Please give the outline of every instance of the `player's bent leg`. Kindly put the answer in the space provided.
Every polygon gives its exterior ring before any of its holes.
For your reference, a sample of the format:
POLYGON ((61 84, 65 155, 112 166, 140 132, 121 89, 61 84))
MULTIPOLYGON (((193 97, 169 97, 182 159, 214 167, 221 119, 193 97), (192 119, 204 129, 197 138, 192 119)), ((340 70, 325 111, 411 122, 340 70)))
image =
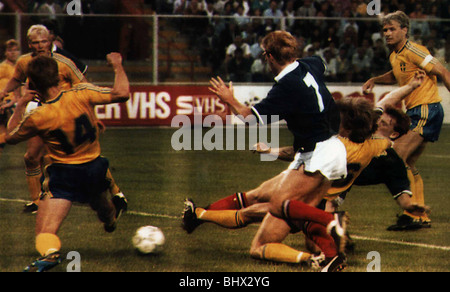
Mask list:
POLYGON ((299 263, 308 262, 311 258, 312 255, 306 252, 296 250, 282 243, 289 233, 291 229, 289 225, 285 221, 275 217, 270 214, 267 214, 264 219, 252 243, 250 254, 253 258, 270 261, 289 263, 299 263))
POLYGON ((99 219, 104 225, 105 231, 110 233, 114 231, 117 227, 118 220, 121 216, 127 209, 128 204, 126 199, 121 193, 114 195, 112 199, 109 199, 109 193, 106 191, 100 194, 92 199, 90 203, 91 208, 96 212, 99 219))
MULTIPOLYGON (((418 133, 413 131, 409 131, 408 133, 402 136, 396 140, 393 147, 394 149, 401 158, 407 163, 408 159, 410 159, 411 155, 423 144, 424 140, 424 138, 418 133)), ((412 162, 411 159, 410 162, 412 162)))
POLYGON ((45 151, 43 141, 38 137, 32 137, 27 143, 27 151, 24 156, 24 160, 26 169, 26 179, 28 187, 29 193, 32 203, 25 205, 24 212, 31 213, 35 212, 37 210, 39 202, 39 198, 41 191, 41 184, 40 180, 42 175, 41 166, 41 160, 45 151))
MULTIPOLYGON (((272 194, 270 198, 270 213, 276 217, 281 218, 285 218, 284 202, 288 200, 297 200, 313 206, 317 206, 325 195, 330 186, 330 182, 318 172, 313 174, 303 172, 304 166, 303 166, 298 170, 286 170, 284 176, 280 178, 280 180, 275 182, 271 190, 272 194)), ((302 219, 300 218, 291 218, 294 219, 302 219)))
POLYGON ((62 199, 53 199, 47 196, 42 199, 36 220, 36 250, 40 253, 41 257, 25 268, 23 272, 43 272, 52 268, 61 263, 62 259, 60 254, 61 244, 59 237, 56 235, 61 225, 71 208, 72 203, 70 201, 62 199))

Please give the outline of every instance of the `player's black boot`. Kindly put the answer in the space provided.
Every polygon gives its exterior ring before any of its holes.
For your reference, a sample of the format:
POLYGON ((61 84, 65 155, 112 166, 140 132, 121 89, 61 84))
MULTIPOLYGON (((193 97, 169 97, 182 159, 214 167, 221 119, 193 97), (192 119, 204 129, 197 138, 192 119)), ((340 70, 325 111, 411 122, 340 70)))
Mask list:
POLYGON ((203 223, 202 221, 198 219, 195 213, 196 206, 192 199, 186 198, 184 204, 185 208, 184 209, 182 224, 183 229, 189 234, 193 232, 197 227, 203 223))

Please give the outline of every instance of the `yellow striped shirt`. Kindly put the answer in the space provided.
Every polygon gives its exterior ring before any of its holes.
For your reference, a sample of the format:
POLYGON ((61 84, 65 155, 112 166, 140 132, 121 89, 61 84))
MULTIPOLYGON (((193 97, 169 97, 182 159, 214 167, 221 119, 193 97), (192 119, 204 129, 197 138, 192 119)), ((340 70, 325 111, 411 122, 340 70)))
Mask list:
POLYGON ((338 136, 338 137, 345 147, 347 152, 347 168, 348 173, 346 178, 341 180, 335 181, 327 193, 326 199, 330 200, 335 198, 343 192, 349 189, 360 174, 369 164, 374 157, 378 157, 385 153, 386 149, 392 147, 392 142, 385 138, 377 137, 373 137, 367 140, 363 143, 355 143, 344 137, 338 136))
POLYGON ((430 104, 440 102, 442 100, 438 93, 437 80, 437 76, 429 74, 433 68, 437 61, 430 53, 426 47, 419 45, 408 40, 403 47, 397 52, 393 51, 390 56, 390 62, 392 66, 394 76, 401 87, 402 86, 408 84, 414 76, 415 72, 420 69, 424 70, 427 74, 422 85, 409 94, 404 100, 406 108, 410 109, 423 104, 430 104))
MULTIPOLYGON (((60 80, 60 85, 62 90, 68 90, 73 86, 79 83, 84 79, 84 75, 79 71, 74 63, 69 59, 57 53, 52 53, 52 57, 57 61, 58 65, 59 74, 60 80)), ((33 57, 31 53, 22 56, 18 59, 13 77, 18 81, 22 83, 26 82, 27 78, 27 67, 29 63, 33 57)))
POLYGON ((87 83, 82 83, 67 91, 62 91, 57 97, 25 115, 18 127, 11 134, 11 139, 17 142, 24 141, 32 137, 37 135, 41 137, 47 147, 48 153, 54 163, 75 164, 81 164, 89 162, 100 156, 100 144, 98 138, 99 132, 94 107, 100 104, 109 104, 112 100, 110 88, 100 88, 87 83))

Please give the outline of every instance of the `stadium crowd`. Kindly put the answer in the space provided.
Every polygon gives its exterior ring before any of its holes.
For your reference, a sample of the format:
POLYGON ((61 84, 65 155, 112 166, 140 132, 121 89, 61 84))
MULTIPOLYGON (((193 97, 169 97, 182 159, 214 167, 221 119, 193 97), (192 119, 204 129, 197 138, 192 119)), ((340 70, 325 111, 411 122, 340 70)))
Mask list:
MULTIPOLYGON (((450 23, 437 20, 450 18, 450 6, 448 0, 381 0, 381 14, 372 16, 367 14, 367 7, 371 0, 159 0, 81 0, 83 14, 120 14, 141 15, 150 14, 187 16, 184 18, 170 19, 180 31, 190 38, 190 49, 199 52, 201 65, 211 67, 213 74, 223 74, 230 80, 237 82, 261 82, 271 81, 271 76, 262 58, 259 43, 262 37, 269 32, 279 29, 284 29, 292 33, 299 41, 303 56, 315 54, 321 56, 328 65, 327 78, 328 82, 362 82, 389 69, 389 52, 381 36, 378 18, 391 11, 400 10, 405 11, 412 20, 410 30, 411 40, 424 45, 444 64, 450 63, 450 23)), ((80 58, 89 59, 103 58, 106 50, 118 50, 128 60, 144 60, 149 58, 151 45, 148 22, 139 18, 115 20, 111 18, 64 18, 64 22, 55 15, 64 12, 69 1, 47 0, 34 1, 26 0, 0 0, 0 12, 27 12, 44 14, 47 21, 55 21, 63 37, 80 58), (96 43, 95 51, 85 43, 96 43)))
POLYGON ((199 19, 198 24, 189 26, 187 30, 191 32, 193 38, 192 45, 197 47, 202 53, 202 63, 211 65, 214 73, 225 73, 229 79, 238 82, 249 82, 268 81, 270 75, 262 61, 259 43, 262 36, 271 31, 282 29, 289 31, 300 41, 302 55, 320 55, 328 65, 327 78, 328 82, 362 82, 373 76, 389 70, 389 52, 381 36, 378 18, 392 11, 399 10, 405 11, 411 18, 411 40, 427 46, 431 53, 443 63, 448 63, 450 55, 449 45, 450 41, 449 35, 450 25, 434 20, 441 18, 449 18, 449 6, 446 0, 425 1, 409 0, 381 1, 381 14, 373 16, 367 15, 368 0, 254 0, 167 0, 165 5, 159 5, 160 12, 191 16, 196 15, 208 16, 207 20, 199 19), (226 17, 217 19, 217 15, 226 17), (203 37, 198 38, 200 31, 203 37))

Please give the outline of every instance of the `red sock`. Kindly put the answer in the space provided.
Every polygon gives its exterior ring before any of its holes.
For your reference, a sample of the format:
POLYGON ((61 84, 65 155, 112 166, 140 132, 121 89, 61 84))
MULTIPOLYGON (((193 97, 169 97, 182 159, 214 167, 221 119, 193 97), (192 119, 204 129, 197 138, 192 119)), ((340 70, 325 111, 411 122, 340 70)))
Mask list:
POLYGON ((292 201, 285 201, 284 208, 284 212, 288 219, 295 220, 299 220, 315 222, 320 224, 326 227, 330 222, 334 220, 334 215, 332 214, 306 204, 300 201, 290 200, 292 201))
POLYGON ((238 210, 244 208, 248 206, 248 204, 245 193, 236 193, 232 195, 224 198, 213 203, 206 208, 206 209, 211 210, 238 210))
POLYGON ((332 237, 329 235, 327 233, 326 227, 318 223, 310 222, 306 230, 306 236, 312 240, 321 250, 327 258, 331 258, 337 256, 337 247, 332 237))

